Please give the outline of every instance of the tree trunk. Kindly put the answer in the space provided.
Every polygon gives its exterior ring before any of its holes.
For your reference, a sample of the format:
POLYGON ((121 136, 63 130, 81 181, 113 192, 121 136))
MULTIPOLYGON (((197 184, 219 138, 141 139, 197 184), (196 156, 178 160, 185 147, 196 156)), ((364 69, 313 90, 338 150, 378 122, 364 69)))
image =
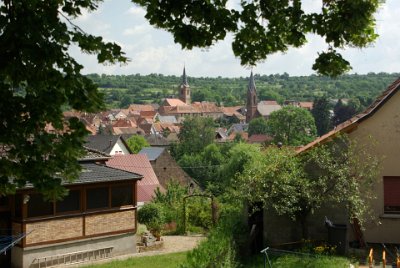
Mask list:
POLYGON ((309 238, 308 221, 308 213, 303 213, 298 216, 298 221, 300 222, 301 226, 302 235, 302 239, 308 240, 309 238))

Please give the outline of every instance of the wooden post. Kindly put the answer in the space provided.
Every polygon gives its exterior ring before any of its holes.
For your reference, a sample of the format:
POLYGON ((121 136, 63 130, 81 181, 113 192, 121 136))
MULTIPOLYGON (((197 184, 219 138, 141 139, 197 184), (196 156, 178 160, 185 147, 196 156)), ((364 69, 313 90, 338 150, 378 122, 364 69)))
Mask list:
POLYGON ((397 268, 400 268, 400 256, 398 256, 397 258, 396 265, 397 263, 397 268))
POLYGON ((383 250, 382 255, 382 267, 385 268, 386 266, 386 254, 385 250, 383 250))
POLYGON ((373 250, 371 247, 370 252, 368 258, 369 267, 372 268, 373 266, 373 250))

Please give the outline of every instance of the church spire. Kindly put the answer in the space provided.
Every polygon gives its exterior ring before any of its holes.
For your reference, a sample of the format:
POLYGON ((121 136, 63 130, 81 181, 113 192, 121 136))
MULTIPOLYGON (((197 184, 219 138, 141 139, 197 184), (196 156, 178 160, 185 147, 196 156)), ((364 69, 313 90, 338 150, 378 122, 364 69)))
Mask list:
POLYGON ((191 100, 190 88, 188 83, 187 78, 185 67, 185 65, 183 69, 182 81, 181 85, 179 87, 179 99, 183 101, 184 103, 189 104, 190 104, 191 100))
POLYGON ((248 90, 251 91, 255 91, 256 89, 254 78, 252 70, 251 73, 248 86, 248 90))
POLYGON ((187 76, 186 75, 185 67, 184 65, 183 72, 182 81, 182 85, 187 85, 188 86, 187 76))
POLYGON ((252 70, 251 72, 247 92, 246 112, 246 122, 248 123, 254 118, 257 116, 257 95, 255 83, 254 78, 252 70))

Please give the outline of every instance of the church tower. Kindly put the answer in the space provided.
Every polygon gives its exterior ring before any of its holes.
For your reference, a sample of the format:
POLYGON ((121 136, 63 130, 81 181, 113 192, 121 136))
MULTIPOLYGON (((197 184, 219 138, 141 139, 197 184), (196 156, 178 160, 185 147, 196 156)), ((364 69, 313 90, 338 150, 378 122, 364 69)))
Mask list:
POLYGON ((179 99, 184 102, 184 103, 189 104, 191 103, 190 88, 188 83, 186 74, 185 70, 185 66, 183 70, 182 82, 180 86, 179 87, 179 99))
POLYGON ((248 123, 254 118, 255 118, 257 110, 257 103, 258 103, 257 99, 257 95, 256 88, 252 71, 251 72, 247 93, 246 113, 246 123, 248 123))

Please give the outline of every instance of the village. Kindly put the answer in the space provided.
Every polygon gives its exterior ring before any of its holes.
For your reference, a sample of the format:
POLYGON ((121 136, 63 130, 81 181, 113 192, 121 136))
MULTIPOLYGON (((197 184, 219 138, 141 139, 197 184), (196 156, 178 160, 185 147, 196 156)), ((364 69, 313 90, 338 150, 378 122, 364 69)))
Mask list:
MULTIPOLYGON (((64 265, 90 262, 147 251, 158 250, 164 246, 161 234, 187 234, 191 232, 202 234, 218 221, 221 212, 217 208, 227 201, 218 193, 239 178, 229 169, 229 182, 214 181, 227 179, 212 172, 210 180, 201 169, 214 169, 212 164, 223 167, 223 163, 186 162, 177 153, 180 144, 187 143, 194 148, 199 130, 190 133, 186 142, 182 133, 196 120, 214 122, 222 119, 232 124, 227 129, 213 125, 196 125, 204 130, 208 127, 210 140, 205 148, 215 146, 231 148, 246 146, 268 151, 284 146, 298 155, 337 140, 346 135, 347 142, 354 140, 371 150, 365 155, 371 160, 366 164, 375 169, 370 173, 384 179, 378 179, 365 176, 359 179, 372 180, 363 194, 374 194, 375 199, 370 199, 373 217, 361 226, 358 218, 349 219, 348 206, 332 207, 323 201, 307 219, 307 236, 297 223, 269 208, 252 210, 263 199, 249 198, 249 204, 242 203, 241 211, 247 208, 249 216, 241 219, 245 224, 244 235, 248 236, 248 254, 259 252, 267 245, 303 244, 302 238, 307 237, 313 241, 327 241, 314 247, 324 247, 338 254, 348 254, 356 252, 367 254, 368 245, 397 244, 395 229, 398 207, 396 170, 397 148, 395 135, 399 110, 397 105, 399 80, 390 85, 365 111, 350 118, 318 138, 312 127, 307 127, 303 134, 314 138, 309 143, 290 145, 289 137, 269 135, 258 128, 250 135, 252 121, 258 118, 267 121, 282 109, 299 109, 311 114, 314 102, 285 101, 281 106, 274 100, 258 100, 255 80, 251 71, 248 84, 246 106, 220 107, 211 102, 191 103, 190 97, 191 91, 184 68, 179 89, 179 98, 166 98, 161 105, 149 104, 131 104, 128 109, 114 110, 93 114, 70 111, 64 112, 65 119, 77 118, 90 134, 86 139, 84 147, 84 156, 80 158, 81 173, 78 180, 65 184, 70 193, 61 201, 48 203, 29 185, 17 191, 16 195, 2 198, 2 226, 12 226, 15 241, 8 258, 14 267, 38 267, 64 265), (201 198, 186 204, 184 219, 182 223, 182 201, 192 196, 201 198), (166 202, 165 198, 169 198, 167 211, 159 212, 160 206, 151 205, 166 202), (138 233, 139 220, 152 233, 138 233), (380 169, 373 161, 379 155, 380 169), (220 199, 219 206, 214 203, 215 199, 220 199), (370 146, 377 140, 377 146, 370 146)), ((56 130, 48 124, 45 131, 51 133, 56 130)), ((255 197, 260 189, 249 189, 255 197)), ((336 191, 344 186, 330 185, 336 191)), ((306 126, 304 119, 299 119, 302 127, 306 126)), ((372 251, 370 258, 379 258, 372 251)), ((359 164, 359 169, 371 170, 359 164)), ((213 158, 220 151, 211 152, 213 158)), ((238 157, 231 153, 230 158, 238 157)), ((231 167, 238 170, 242 167, 231 167)))
POLYGON ((400 267, 400 92, 400 80, 393 39, 398 31, 388 26, 400 7, 398 3, 373 0, 357 1, 259 1, 148 1, 10 1, 0 2, 0 206, 0 267, 11 268, 69 267, 204 268, 301 268, 306 267, 347 268, 400 267), (376 50, 370 49, 380 34, 384 37, 376 50), (354 52, 354 48, 367 50, 354 52))

